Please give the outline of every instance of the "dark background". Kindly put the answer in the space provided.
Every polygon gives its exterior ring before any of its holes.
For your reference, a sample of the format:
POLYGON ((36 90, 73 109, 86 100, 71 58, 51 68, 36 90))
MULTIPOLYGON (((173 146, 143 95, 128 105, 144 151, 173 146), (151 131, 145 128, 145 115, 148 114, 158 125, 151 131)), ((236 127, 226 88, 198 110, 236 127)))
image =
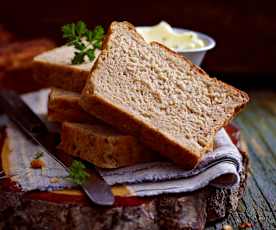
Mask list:
POLYGON ((110 22, 114 20, 127 20, 136 25, 152 25, 157 23, 161 20, 165 20, 173 26, 186 28, 206 33, 211 36, 216 40, 217 44, 216 48, 208 53, 204 61, 203 66, 211 75, 215 75, 219 78, 223 78, 227 81, 248 84, 254 82, 261 84, 267 83, 271 84, 275 82, 276 74, 276 4, 272 1, 252 1, 246 0, 242 1, 202 0, 188 0, 148 1, 142 0, 130 1, 106 1, 78 0, 73 1, 69 0, 55 1, 50 0, 46 1, 33 0, 25 1, 1 1, 0 23, 4 23, 10 30, 23 37, 50 37, 62 44, 60 28, 64 24, 82 19, 91 27, 101 23, 106 29, 110 22))

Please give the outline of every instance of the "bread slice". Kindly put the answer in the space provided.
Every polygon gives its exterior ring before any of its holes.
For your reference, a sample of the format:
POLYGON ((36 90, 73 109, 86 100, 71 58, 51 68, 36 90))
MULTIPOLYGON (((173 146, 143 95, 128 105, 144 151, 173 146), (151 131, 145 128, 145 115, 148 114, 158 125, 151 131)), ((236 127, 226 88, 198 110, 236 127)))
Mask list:
POLYGON ((61 137, 61 144, 57 147, 64 152, 92 163, 97 166, 103 168, 116 168, 135 164, 154 160, 155 154, 144 148, 137 140, 137 139, 131 136, 122 134, 107 126, 99 125, 92 125, 76 123, 64 122, 62 126, 61 137))
POLYGON ((56 88, 52 88, 49 95, 48 104, 48 120, 52 122, 62 122, 66 121, 84 123, 101 123, 100 121, 83 110, 79 103, 80 98, 80 94, 77 93, 56 88))
POLYGON ((80 94, 55 88, 52 88, 49 95, 48 106, 48 120, 53 122, 64 122, 62 126, 60 148, 66 153, 88 161, 102 168, 115 168, 147 161, 154 159, 153 154, 139 143, 137 139, 129 135, 122 134, 85 112, 79 105, 80 94), (76 123, 65 122, 64 121, 78 122, 76 123), (77 124, 83 122, 89 124, 77 124))
POLYGON ((247 103, 249 99, 247 94, 214 78, 210 78, 204 71, 182 56, 157 43, 147 44, 136 31, 134 26, 127 22, 112 22, 104 42, 102 51, 92 70, 82 94, 80 103, 85 110, 115 127, 139 138, 144 143, 185 168, 190 168, 194 167, 203 154, 210 149, 216 132, 230 121, 237 112, 247 103))
POLYGON ((71 91, 77 92, 81 92, 85 84, 86 80, 93 65, 96 59, 100 52, 99 50, 96 50, 96 58, 92 61, 86 61, 85 63, 78 65, 72 65, 71 61, 74 56, 75 48, 71 46, 62 46, 39 55, 34 58, 34 77, 38 82, 42 84, 46 87, 55 87, 60 88, 71 91))

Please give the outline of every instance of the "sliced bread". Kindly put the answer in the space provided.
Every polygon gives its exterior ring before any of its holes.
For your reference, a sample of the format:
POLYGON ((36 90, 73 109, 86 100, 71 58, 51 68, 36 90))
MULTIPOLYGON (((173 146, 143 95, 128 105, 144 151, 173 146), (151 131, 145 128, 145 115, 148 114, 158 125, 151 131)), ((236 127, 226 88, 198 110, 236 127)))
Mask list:
POLYGON ((52 88, 49 95, 48 104, 48 120, 52 122, 62 122, 66 121, 84 123, 101 123, 100 121, 83 110, 79 103, 80 98, 80 94, 77 93, 56 88, 52 88))
MULTIPOLYGON (((71 46, 62 46, 39 55, 34 58, 34 76, 35 80, 42 84, 46 87, 55 87, 60 88, 71 91, 77 92, 81 92, 85 84, 87 78, 96 58, 95 58, 93 62, 87 61, 85 63, 78 65, 72 65, 71 61, 74 56, 75 48, 71 46)), ((96 57, 99 55, 100 51, 96 49, 96 57)))
POLYGON ((85 110, 115 127, 139 138, 144 143, 185 168, 190 168, 194 167, 203 154, 210 150, 213 142, 215 133, 222 127, 228 123, 249 100, 248 95, 241 91, 214 78, 210 78, 204 71, 182 56, 157 43, 148 44, 136 31, 134 26, 127 22, 112 22, 107 35, 103 44, 103 49, 92 70, 82 94, 80 103, 85 110))
POLYGON ((156 156, 142 146, 137 140, 137 139, 131 136, 122 134, 107 126, 99 125, 92 125, 76 123, 64 122, 62 126, 61 137, 61 144, 57 147, 64 152, 92 163, 97 166, 103 168, 116 168, 135 164, 150 161, 156 156))

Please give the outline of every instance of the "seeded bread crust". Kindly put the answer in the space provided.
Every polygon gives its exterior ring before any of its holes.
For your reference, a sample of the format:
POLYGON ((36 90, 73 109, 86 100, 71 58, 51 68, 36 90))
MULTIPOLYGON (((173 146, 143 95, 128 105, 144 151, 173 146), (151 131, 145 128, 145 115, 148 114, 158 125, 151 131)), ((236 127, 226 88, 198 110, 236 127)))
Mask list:
POLYGON ((52 88, 49 95, 48 104, 48 120, 51 122, 62 122, 67 121, 71 122, 88 123, 100 123, 102 122, 93 117, 82 109, 82 108, 79 104, 80 96, 81 95, 77 93, 56 88, 52 88))
POLYGON ((78 123, 65 122, 62 124, 61 139, 61 144, 57 147, 64 152, 92 163, 98 167, 105 168, 117 168, 136 164, 153 160, 155 155, 150 152, 139 143, 136 138, 131 136, 122 134, 107 126, 101 125, 82 124, 78 123))
POLYGON ((215 134, 218 130, 229 122, 249 100, 247 94, 215 79, 210 79, 206 73, 200 68, 192 64, 189 60, 157 43, 152 43, 151 46, 159 47, 161 49, 169 56, 174 56, 183 61, 183 65, 188 65, 192 71, 194 71, 213 84, 218 84, 226 89, 231 90, 238 94, 243 98, 242 102, 233 109, 227 113, 227 117, 223 119, 213 127, 210 127, 208 133, 210 137, 203 147, 200 151, 195 151, 187 146, 187 149, 177 142, 174 138, 159 131, 158 129, 146 124, 130 112, 123 108, 115 105, 109 100, 96 92, 96 87, 94 81, 95 79, 93 74, 101 67, 99 60, 109 55, 107 47, 110 38, 114 28, 118 26, 124 27, 130 33, 135 34, 133 35, 138 41, 145 42, 142 38, 135 30, 134 26, 127 22, 117 23, 119 22, 113 22, 110 27, 107 35, 103 44, 103 49, 100 56, 92 69, 90 77, 91 79, 86 82, 86 85, 83 91, 80 103, 83 108, 90 113, 119 129, 127 132, 139 138, 144 143, 151 148, 156 150, 166 157, 188 169, 194 167, 203 154, 212 148, 212 146, 215 134))
MULTIPOLYGON (((51 50, 43 53, 39 55, 34 58, 34 77, 36 81, 37 81, 46 87, 54 87, 76 92, 80 93, 84 87, 86 80, 93 65, 94 61, 87 61, 79 65, 72 65, 71 61, 74 56, 75 51, 74 47, 65 45, 51 50)), ((99 55, 100 51, 96 49, 96 59, 98 55, 99 55)))
POLYGON ((37 61, 33 61, 34 75, 34 79, 45 87, 54 87, 61 88, 65 90, 76 92, 81 92, 85 85, 86 80, 89 74, 89 70, 85 70, 77 69, 73 67, 70 66, 58 65, 50 63, 37 61))
POLYGON ((59 147, 63 152, 90 162, 102 168, 116 168, 143 162, 153 159, 152 153, 144 148, 134 137, 120 133, 84 111, 79 104, 80 94, 63 90, 62 89, 52 88, 49 95, 48 106, 48 120, 54 122, 59 122, 63 123, 61 134, 62 141, 59 147))
MULTIPOLYGON (((192 153, 188 152, 189 156, 183 154, 183 149, 173 141, 169 140, 157 131, 146 126, 134 117, 129 116, 128 112, 122 111, 118 111, 116 107, 109 103, 95 96, 93 98, 88 96, 83 96, 80 102, 81 106, 88 112, 108 123, 112 125, 118 129, 126 132, 131 134, 135 136, 143 143, 154 150, 158 149, 159 152, 166 157, 169 152, 169 158, 176 163, 181 165, 188 169, 193 168, 198 161, 198 156, 192 153), (185 162, 185 165, 181 164, 181 162, 185 162), (116 123, 113 122, 116 121, 116 123)), ((89 84, 86 84, 85 90, 88 95, 90 91, 86 90, 86 89, 89 84)), ((208 147, 211 149, 213 146, 213 140, 208 147)))

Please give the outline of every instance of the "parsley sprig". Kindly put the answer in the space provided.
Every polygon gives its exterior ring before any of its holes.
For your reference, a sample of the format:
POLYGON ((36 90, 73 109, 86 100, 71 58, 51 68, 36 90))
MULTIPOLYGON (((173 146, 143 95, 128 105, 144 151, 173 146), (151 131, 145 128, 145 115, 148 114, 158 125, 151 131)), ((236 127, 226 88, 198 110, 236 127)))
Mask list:
POLYGON ((69 173, 68 178, 74 183, 78 185, 81 185, 88 179, 89 175, 85 170, 86 169, 85 165, 81 162, 77 160, 74 160, 71 165, 69 169, 69 173))
POLYGON ((68 43, 66 44, 71 45, 73 45, 78 51, 75 52, 75 56, 72 60, 72 64, 80 64, 84 62, 86 56, 88 57, 90 61, 94 60, 95 56, 95 50, 101 48, 102 40, 104 36, 104 30, 102 26, 96 26, 93 30, 89 30, 86 25, 83 21, 78 21, 77 23, 73 23, 62 26, 63 38, 67 39, 68 43))

